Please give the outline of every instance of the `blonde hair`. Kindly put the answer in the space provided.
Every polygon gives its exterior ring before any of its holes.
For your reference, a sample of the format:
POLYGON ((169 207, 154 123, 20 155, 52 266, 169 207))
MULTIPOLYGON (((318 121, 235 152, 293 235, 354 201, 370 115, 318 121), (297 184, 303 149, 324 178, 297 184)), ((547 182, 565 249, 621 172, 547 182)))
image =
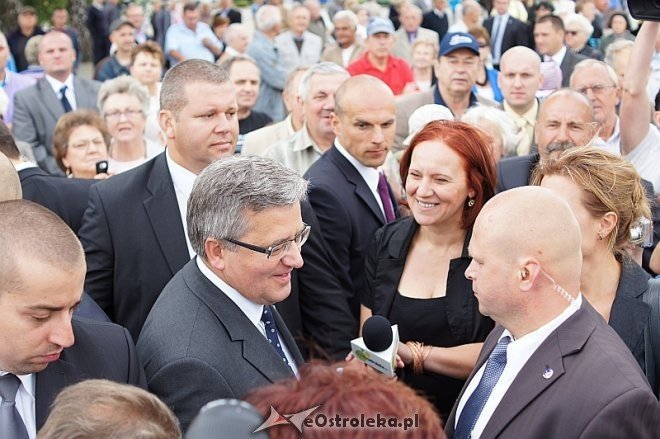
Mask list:
POLYGON ((620 157, 595 147, 587 146, 570 149, 559 157, 544 162, 543 166, 537 168, 531 183, 539 186, 544 177, 552 175, 564 176, 570 178, 572 182, 582 189, 582 203, 592 216, 599 218, 609 212, 617 214, 617 223, 608 237, 608 248, 617 256, 623 256, 630 237, 630 231, 640 217, 651 218, 650 206, 638 173, 633 165, 620 157))

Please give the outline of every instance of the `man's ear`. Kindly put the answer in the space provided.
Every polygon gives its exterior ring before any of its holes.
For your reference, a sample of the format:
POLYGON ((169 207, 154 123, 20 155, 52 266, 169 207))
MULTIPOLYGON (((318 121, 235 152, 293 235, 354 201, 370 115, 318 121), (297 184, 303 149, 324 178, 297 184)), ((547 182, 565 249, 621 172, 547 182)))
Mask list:
POLYGON ((536 280, 540 274, 541 270, 540 264, 534 259, 525 259, 520 265, 519 274, 518 272, 520 289, 522 291, 530 291, 534 285, 536 280))
POLYGON ((226 264, 226 255, 228 251, 224 244, 214 238, 207 238, 204 244, 205 258, 208 265, 213 269, 219 271, 224 271, 226 264))
POLYGON ((159 124, 161 129, 166 135, 167 139, 175 139, 175 128, 176 122, 174 116, 170 110, 161 110, 158 115, 159 119, 159 124))

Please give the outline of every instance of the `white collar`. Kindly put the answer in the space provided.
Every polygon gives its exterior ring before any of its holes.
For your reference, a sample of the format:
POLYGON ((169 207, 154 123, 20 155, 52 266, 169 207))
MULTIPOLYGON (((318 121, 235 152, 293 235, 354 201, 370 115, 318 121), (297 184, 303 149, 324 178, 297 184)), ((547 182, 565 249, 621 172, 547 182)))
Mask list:
POLYGON ((567 52, 567 49, 565 45, 562 45, 561 49, 558 52, 551 56, 552 60, 558 65, 556 66, 560 66, 567 52))
POLYGON ((15 170, 18 172, 19 172, 25 169, 36 168, 37 168, 37 165, 31 162, 27 161, 23 161, 15 166, 15 170))
POLYGON ((260 323, 263 310, 263 305, 257 304, 249 300, 232 287, 225 282, 209 268, 199 255, 196 258, 196 263, 202 274, 233 302, 246 316, 254 325, 258 327, 260 323))
POLYGON ((379 173, 378 169, 370 167, 365 166, 361 163, 347 151, 345 149, 340 143, 338 139, 335 139, 335 146, 342 156, 344 156, 359 173, 362 177, 372 192, 378 193, 378 189, 379 173))
POLYGON ((68 90, 74 91, 73 84, 73 74, 69 74, 68 78, 63 82, 60 81, 50 75, 46 74, 44 77, 50 85, 55 92, 59 99, 59 94, 62 86, 67 86, 68 90))
POLYGON ((166 148, 166 159, 167 163, 175 189, 180 189, 184 194, 190 195, 194 183, 197 177, 197 175, 182 166, 175 161, 174 160, 169 153, 169 148, 166 148))
MULTIPOLYGON (((26 391, 32 399, 35 399, 35 374, 27 374, 25 375, 15 375, 18 377, 26 391)), ((10 373, 0 370, 0 376, 4 376, 10 373)))

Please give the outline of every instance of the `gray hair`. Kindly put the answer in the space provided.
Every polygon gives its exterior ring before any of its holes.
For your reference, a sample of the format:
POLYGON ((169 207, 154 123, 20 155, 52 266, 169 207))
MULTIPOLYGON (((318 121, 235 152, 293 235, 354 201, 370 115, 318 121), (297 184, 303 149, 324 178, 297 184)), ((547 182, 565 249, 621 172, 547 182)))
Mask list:
POLYGON ((176 118, 183 107, 187 104, 185 90, 185 85, 197 82, 203 82, 215 84, 220 84, 229 82, 229 77, 227 72, 219 66, 208 61, 197 59, 191 59, 182 62, 176 65, 167 72, 162 83, 160 97, 160 106, 161 110, 171 111, 176 118))
POLYGON ((144 116, 146 117, 149 113, 150 97, 146 87, 134 78, 130 76, 123 75, 110 80, 105 81, 101 86, 98 93, 97 105, 102 115, 105 117, 104 106, 109 97, 116 94, 126 94, 130 96, 134 96, 139 102, 144 116))
POLYGON ((246 26, 240 23, 231 23, 227 28, 224 34, 224 38, 227 45, 230 45, 234 38, 238 37, 241 33, 245 34, 249 36, 249 33, 246 26))
POLYGON ((619 39, 608 45, 606 50, 605 57, 604 61, 610 66, 615 67, 615 62, 618 52, 623 50, 632 48, 634 42, 626 39, 619 39))
POLYGON ((344 74, 347 78, 351 76, 344 68, 332 62, 322 62, 310 66, 303 76, 300 81, 298 92, 299 96, 303 101, 306 100, 309 90, 311 79, 314 75, 327 75, 344 74))
POLYGON ((262 5, 257 11, 255 15, 255 25, 258 30, 264 32, 271 30, 282 22, 282 15, 278 7, 273 5, 262 5))
POLYGON ((359 26, 359 21, 358 17, 353 11, 349 10, 340 10, 334 15, 333 19, 333 23, 344 20, 349 21, 353 29, 357 29, 358 24, 359 26))
POLYGON ((33 66, 39 66, 39 47, 44 35, 35 35, 26 42, 24 51, 25 55, 28 65, 33 66))
POLYGON ((572 24, 576 24, 586 34, 587 40, 591 36, 594 30, 593 26, 586 17, 580 14, 570 14, 564 18, 564 22, 565 28, 572 24))
MULTIPOLYGON (((250 226, 245 215, 250 212, 258 213, 270 208, 289 206, 304 200, 307 196, 308 182, 295 171, 275 161, 258 156, 244 156, 236 155, 215 161, 200 173, 194 184, 187 206, 187 218, 188 234, 192 247, 198 255, 205 257, 205 242, 207 238, 224 239, 238 239, 246 233, 250 226)), ((233 244, 225 242, 226 248, 232 251, 237 247, 233 244)))
POLYGON ((570 78, 570 86, 573 87, 573 79, 579 71, 585 68, 599 66, 606 69, 609 77, 613 84, 613 85, 618 86, 619 82, 617 74, 613 67, 602 61, 595 59, 590 58, 579 62, 580 63, 576 64, 570 78))
POLYGON ((492 107, 484 106, 476 106, 467 110, 461 118, 461 121, 470 124, 479 128, 483 122, 490 122, 497 126, 499 130, 502 142, 503 150, 505 156, 515 155, 517 144, 517 127, 513 118, 503 111, 492 107))

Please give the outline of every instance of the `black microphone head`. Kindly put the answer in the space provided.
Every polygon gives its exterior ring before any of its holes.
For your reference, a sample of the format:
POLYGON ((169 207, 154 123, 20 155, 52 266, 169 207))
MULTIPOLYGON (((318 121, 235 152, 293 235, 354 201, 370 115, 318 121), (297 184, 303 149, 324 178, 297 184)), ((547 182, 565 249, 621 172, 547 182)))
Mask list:
POLYGON ((363 326, 362 330, 364 345, 370 350, 376 352, 380 352, 385 350, 392 344, 393 338, 390 320, 380 315, 374 315, 366 320, 363 326))
POLYGON ((266 430, 252 434, 254 430, 263 423, 263 418, 256 408, 247 402, 234 399, 219 399, 208 403, 203 407, 193 421, 185 435, 185 439, 206 439, 226 437, 240 439, 267 439, 268 435, 266 430))

